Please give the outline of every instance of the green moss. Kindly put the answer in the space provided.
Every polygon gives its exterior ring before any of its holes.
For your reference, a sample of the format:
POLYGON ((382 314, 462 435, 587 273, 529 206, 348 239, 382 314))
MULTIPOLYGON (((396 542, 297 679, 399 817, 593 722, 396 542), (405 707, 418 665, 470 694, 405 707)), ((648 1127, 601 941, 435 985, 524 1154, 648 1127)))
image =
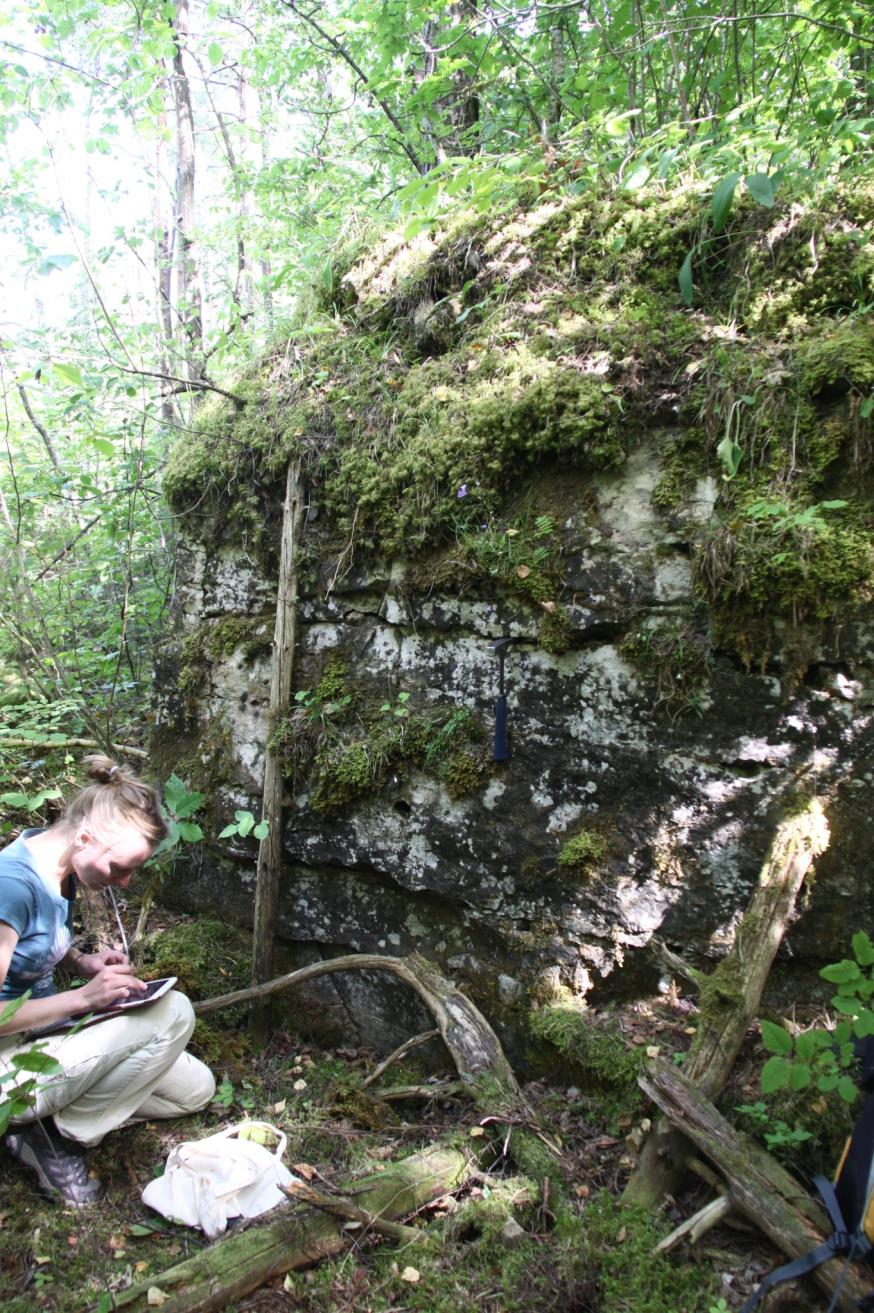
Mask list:
POLYGON ((545 1005, 530 1015, 530 1024, 532 1035, 551 1044, 589 1087, 611 1089, 628 1095, 632 1102, 637 1102, 637 1079, 641 1071, 641 1055, 625 1042, 618 1034, 596 1023, 592 1013, 572 1002, 557 1002, 545 1005))
MULTIPOLYGON (((142 962, 148 967, 150 977, 176 976, 181 990, 195 1001, 214 997, 247 986, 251 980, 251 939, 244 932, 223 921, 210 918, 199 918, 156 931, 148 936, 141 951, 142 962)), ((230 1009, 221 1014, 222 1025, 234 1025, 241 1019, 241 1009, 230 1009)))
POLYGON ((460 748, 447 756, 440 773, 450 798, 460 800, 471 797, 478 792, 493 769, 491 755, 481 746, 476 748, 468 747, 460 748))
POLYGON ((659 1213, 643 1206, 625 1207, 605 1191, 601 1191, 586 1208, 580 1223, 589 1267, 597 1273, 598 1306, 613 1313, 706 1313, 709 1306, 717 1301, 719 1287, 717 1274, 702 1265, 674 1260, 671 1256, 654 1254, 656 1246, 668 1228, 659 1213))
POLYGON ((663 707, 672 716, 691 710, 700 713, 710 676, 712 657, 708 639, 700 630, 694 616, 685 614, 651 622, 626 636, 621 645, 621 654, 635 666, 655 690, 656 704, 663 707))
POLYGON ((579 871, 586 870, 602 861, 607 852, 607 843, 603 835, 596 831, 585 829, 576 833, 563 844, 557 859, 560 868, 579 871))
MULTIPOLYGON (((790 502, 775 501, 752 503, 745 514, 730 522, 714 526, 698 545, 693 562, 698 587, 712 605, 714 641, 736 651, 748 666, 762 666, 781 641, 780 624, 815 627, 833 618, 850 616, 870 600, 874 575, 874 555, 870 535, 857 508, 829 510, 827 504, 794 508, 790 502)), ((801 656, 807 644, 798 647, 801 656)))

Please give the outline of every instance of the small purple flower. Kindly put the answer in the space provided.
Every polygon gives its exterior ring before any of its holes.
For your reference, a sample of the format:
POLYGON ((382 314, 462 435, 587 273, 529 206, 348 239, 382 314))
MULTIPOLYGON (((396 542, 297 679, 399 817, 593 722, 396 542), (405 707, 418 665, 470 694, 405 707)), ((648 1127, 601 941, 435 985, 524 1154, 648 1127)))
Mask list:
POLYGON ((456 495, 458 500, 465 498, 468 494, 468 488, 466 482, 459 487, 456 495))

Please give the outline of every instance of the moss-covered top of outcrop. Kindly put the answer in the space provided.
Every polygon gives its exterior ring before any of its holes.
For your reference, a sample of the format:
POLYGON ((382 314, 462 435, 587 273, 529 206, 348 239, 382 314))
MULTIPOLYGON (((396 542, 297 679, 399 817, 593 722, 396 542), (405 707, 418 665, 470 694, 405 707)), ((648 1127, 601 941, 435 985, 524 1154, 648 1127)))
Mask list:
POLYGON ((625 192, 537 198, 507 214, 459 215, 438 232, 389 236, 351 265, 307 323, 287 333, 235 389, 240 402, 210 401, 169 459, 165 492, 193 535, 262 550, 273 541, 285 464, 295 452, 305 457, 312 497, 340 540, 358 550, 413 555, 497 522, 533 466, 603 470, 618 467, 647 430, 662 447, 657 503, 669 516, 703 474, 714 474, 723 488, 713 523, 694 546, 698 585, 712 603, 755 612, 775 607, 793 618, 828 616, 839 602, 866 597, 871 575, 869 479, 874 383, 874 329, 865 317, 874 299, 874 187, 856 185, 762 207, 746 197, 719 235, 710 228, 708 194, 703 188, 644 195, 625 192), (692 247, 695 294, 691 307, 682 300, 677 273, 692 247))

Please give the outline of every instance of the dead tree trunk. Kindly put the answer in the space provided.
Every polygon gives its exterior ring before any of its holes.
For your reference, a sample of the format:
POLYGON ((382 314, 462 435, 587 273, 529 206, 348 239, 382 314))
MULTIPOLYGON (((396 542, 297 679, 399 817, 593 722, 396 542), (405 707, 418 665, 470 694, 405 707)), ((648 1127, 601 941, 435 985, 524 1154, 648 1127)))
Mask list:
MULTIPOLYGON (((815 798, 779 825, 754 892, 735 937, 734 945, 713 973, 701 981, 699 1028, 686 1062, 685 1073, 707 1097, 714 1098, 724 1085, 745 1034, 758 1009, 764 984, 804 879, 816 857, 828 846, 828 827, 821 804, 815 798)), ((653 1203, 675 1189, 684 1169, 685 1152, 670 1126, 660 1118, 643 1147, 637 1169, 627 1184, 624 1201, 653 1203)))
MULTIPOLYGON (((664 1060, 656 1059, 640 1079, 640 1085, 674 1127, 720 1170, 727 1182, 728 1197, 733 1207, 760 1228, 789 1258, 794 1258, 817 1246, 832 1230, 824 1209, 805 1190, 773 1157, 749 1138, 735 1131, 686 1075, 664 1060)), ((850 1313, 870 1287, 852 1269, 847 1272, 836 1307, 843 1313, 850 1313)), ((810 1275, 831 1296, 843 1272, 845 1260, 834 1258, 810 1275)))
MULTIPOLYGON (((237 1231, 148 1282, 115 1295, 113 1307, 136 1313, 147 1313, 159 1303, 163 1313, 205 1313, 223 1309, 253 1291, 268 1280, 296 1268, 305 1267, 345 1250, 350 1242, 349 1232, 343 1230, 344 1222, 307 1206, 282 1205, 271 1214, 272 1221, 237 1231), (155 1297, 156 1290, 166 1298, 155 1297)), ((347 1183, 343 1193, 353 1193, 357 1207, 376 1218, 391 1219, 406 1216, 464 1183, 470 1164, 461 1151, 430 1148, 389 1166, 385 1172, 347 1183)))
MULTIPOLYGON (((289 463, 284 501, 271 682, 263 794, 263 817, 268 825, 268 834, 260 843, 257 866, 253 946, 253 983, 257 985, 269 980, 273 970, 274 930, 282 847, 282 817, 283 773, 278 751, 272 745, 272 737, 281 719, 288 711, 296 639, 298 582, 297 551, 303 520, 301 465, 299 460, 289 463)), ((269 1007, 264 996, 258 996, 250 1011, 250 1027, 258 1037, 264 1038, 269 1025, 269 1007)))

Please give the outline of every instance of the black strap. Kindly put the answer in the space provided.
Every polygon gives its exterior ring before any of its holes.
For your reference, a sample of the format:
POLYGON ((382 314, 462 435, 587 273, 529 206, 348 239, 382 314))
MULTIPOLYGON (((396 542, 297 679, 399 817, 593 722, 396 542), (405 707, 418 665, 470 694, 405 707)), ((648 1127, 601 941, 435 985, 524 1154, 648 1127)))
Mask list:
POLYGON ((838 1200, 834 1184, 825 1175, 816 1175, 812 1182, 826 1206, 832 1225, 836 1233, 845 1233, 847 1229, 841 1206, 838 1200))
POLYGON ((836 1241, 846 1238, 843 1233, 831 1237, 809 1252, 794 1259, 769 1273, 763 1280, 757 1289, 747 1300, 741 1308, 740 1313, 750 1313, 771 1288, 785 1281, 794 1279, 805 1275, 842 1251, 837 1248, 836 1241))

